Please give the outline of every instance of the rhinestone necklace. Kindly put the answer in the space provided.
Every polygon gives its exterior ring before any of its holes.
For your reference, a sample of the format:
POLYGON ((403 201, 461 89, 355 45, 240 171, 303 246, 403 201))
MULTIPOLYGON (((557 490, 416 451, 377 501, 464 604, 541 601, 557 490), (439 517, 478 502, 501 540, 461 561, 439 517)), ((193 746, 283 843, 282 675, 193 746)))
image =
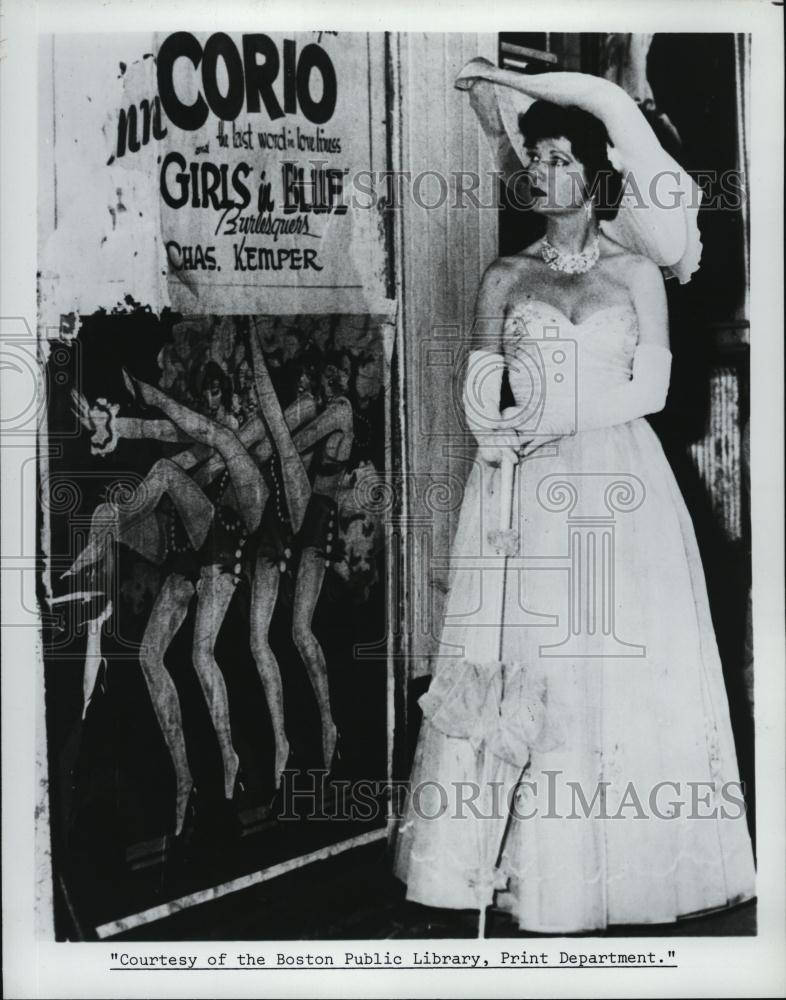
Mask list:
POLYGON ((554 247, 544 236, 541 248, 541 257, 551 270, 570 274, 578 274, 587 272, 595 265, 599 257, 599 235, 597 232, 592 242, 585 250, 574 253, 563 252, 554 247))

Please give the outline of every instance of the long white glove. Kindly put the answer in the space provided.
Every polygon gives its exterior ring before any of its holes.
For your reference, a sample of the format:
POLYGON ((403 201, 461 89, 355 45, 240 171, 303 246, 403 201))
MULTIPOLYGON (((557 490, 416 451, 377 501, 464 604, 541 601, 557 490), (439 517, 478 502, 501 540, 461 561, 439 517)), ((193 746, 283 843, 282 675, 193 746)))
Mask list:
POLYGON ((492 464, 499 464, 504 450, 511 449, 519 456, 519 449, 530 442, 533 448, 549 440, 579 432, 620 424, 663 410, 670 382, 672 355, 668 347, 644 342, 636 347, 633 358, 631 379, 601 393, 580 393, 578 408, 571 393, 561 392, 561 399, 565 405, 557 408, 547 407, 536 428, 532 427, 531 408, 526 408, 528 418, 524 427, 517 424, 517 417, 525 412, 524 407, 508 407, 500 411, 501 385, 506 362, 502 354, 486 350, 471 351, 468 362, 463 394, 463 407, 468 426, 478 441, 481 458, 492 464))
MULTIPOLYGON (((665 404, 670 381, 672 355, 669 349, 660 345, 644 342, 636 347, 633 358, 631 379, 601 392, 584 393, 579 389, 577 406, 571 393, 561 393, 560 399, 565 404, 556 408, 545 406, 543 417, 534 430, 530 420, 527 427, 518 426, 520 444, 531 441, 534 448, 547 439, 624 423, 662 410, 665 404)), ((509 408, 501 414, 506 427, 516 423, 516 411, 522 408, 509 408)))
POLYGON ((478 442, 480 457, 489 464, 500 465, 505 452, 513 452, 513 456, 518 462, 520 442, 516 427, 515 415, 504 418, 500 411, 502 380, 506 362, 502 354, 485 349, 477 349, 470 352, 463 388, 463 407, 467 424, 478 442))

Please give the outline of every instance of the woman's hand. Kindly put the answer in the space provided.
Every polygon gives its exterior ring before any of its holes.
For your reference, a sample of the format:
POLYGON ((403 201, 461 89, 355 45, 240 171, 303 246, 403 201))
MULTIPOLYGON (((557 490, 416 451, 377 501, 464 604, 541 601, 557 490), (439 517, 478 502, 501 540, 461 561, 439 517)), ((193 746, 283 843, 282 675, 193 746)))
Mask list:
POLYGON ((104 456, 116 448, 119 436, 117 426, 117 415, 119 408, 119 404, 109 403, 105 398, 99 398, 92 407, 81 393, 74 389, 71 393, 72 405, 72 412, 81 425, 91 433, 90 441, 91 449, 91 454, 104 456))
POLYGON ((499 467, 506 458, 516 464, 520 461, 520 441, 515 431, 507 430, 486 431, 480 438, 478 444, 478 454, 483 462, 492 467, 499 467))
POLYGON ((515 406, 504 408, 500 414, 502 422, 500 433, 516 439, 511 441, 511 445, 516 449, 518 461, 533 454, 545 446, 553 444, 560 439, 558 435, 551 435, 539 434, 528 428, 521 428, 516 426, 526 408, 515 406))

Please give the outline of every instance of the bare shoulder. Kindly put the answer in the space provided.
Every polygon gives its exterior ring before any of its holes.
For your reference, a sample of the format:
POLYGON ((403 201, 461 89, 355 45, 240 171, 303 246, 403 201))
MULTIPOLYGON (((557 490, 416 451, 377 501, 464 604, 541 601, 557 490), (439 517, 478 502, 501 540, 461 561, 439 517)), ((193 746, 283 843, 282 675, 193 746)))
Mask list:
POLYGON ((480 293, 483 298, 497 300, 504 297, 511 284, 520 273, 511 257, 498 257, 488 265, 483 274, 480 287, 480 293))
POLYGON ((669 349, 668 309, 664 279, 659 266, 647 256, 625 250, 619 254, 609 264, 613 263, 615 279, 624 287, 637 313, 639 330, 639 343, 645 342, 669 349))
POLYGON ((613 266, 615 275, 622 283, 630 289, 648 287, 658 287, 663 285, 663 277, 659 266, 647 256, 629 251, 615 245, 616 249, 608 254, 609 262, 613 266))
POLYGON ((483 280, 495 283, 500 283, 510 278, 516 271, 516 257, 512 256, 499 256, 487 266, 483 276, 483 280))
POLYGON ((484 275, 484 281, 488 279, 490 283, 497 285, 514 282, 530 272, 536 266, 540 259, 539 255, 532 250, 541 242, 536 243, 515 254, 498 258, 489 265, 484 275))

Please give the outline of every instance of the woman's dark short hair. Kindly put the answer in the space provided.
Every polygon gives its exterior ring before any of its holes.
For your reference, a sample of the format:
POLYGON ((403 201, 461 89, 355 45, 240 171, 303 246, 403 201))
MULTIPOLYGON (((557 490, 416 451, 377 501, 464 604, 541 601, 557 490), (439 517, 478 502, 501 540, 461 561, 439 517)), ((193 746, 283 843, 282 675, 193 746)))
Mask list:
POLYGON ((562 106, 537 99, 528 109, 518 117, 518 127, 527 145, 533 145, 541 139, 567 138, 570 142, 573 154, 583 165, 587 179, 588 189, 595 197, 595 213, 598 220, 610 220, 616 218, 622 193, 623 182, 621 175, 612 167, 607 154, 607 146, 610 142, 606 127, 596 116, 575 106, 562 106))
POLYGON ((196 369, 192 383, 192 393, 198 399, 206 387, 213 381, 218 381, 220 388, 222 403, 226 409, 231 405, 232 391, 232 382, 228 375, 218 363, 211 359, 200 368, 196 369))

